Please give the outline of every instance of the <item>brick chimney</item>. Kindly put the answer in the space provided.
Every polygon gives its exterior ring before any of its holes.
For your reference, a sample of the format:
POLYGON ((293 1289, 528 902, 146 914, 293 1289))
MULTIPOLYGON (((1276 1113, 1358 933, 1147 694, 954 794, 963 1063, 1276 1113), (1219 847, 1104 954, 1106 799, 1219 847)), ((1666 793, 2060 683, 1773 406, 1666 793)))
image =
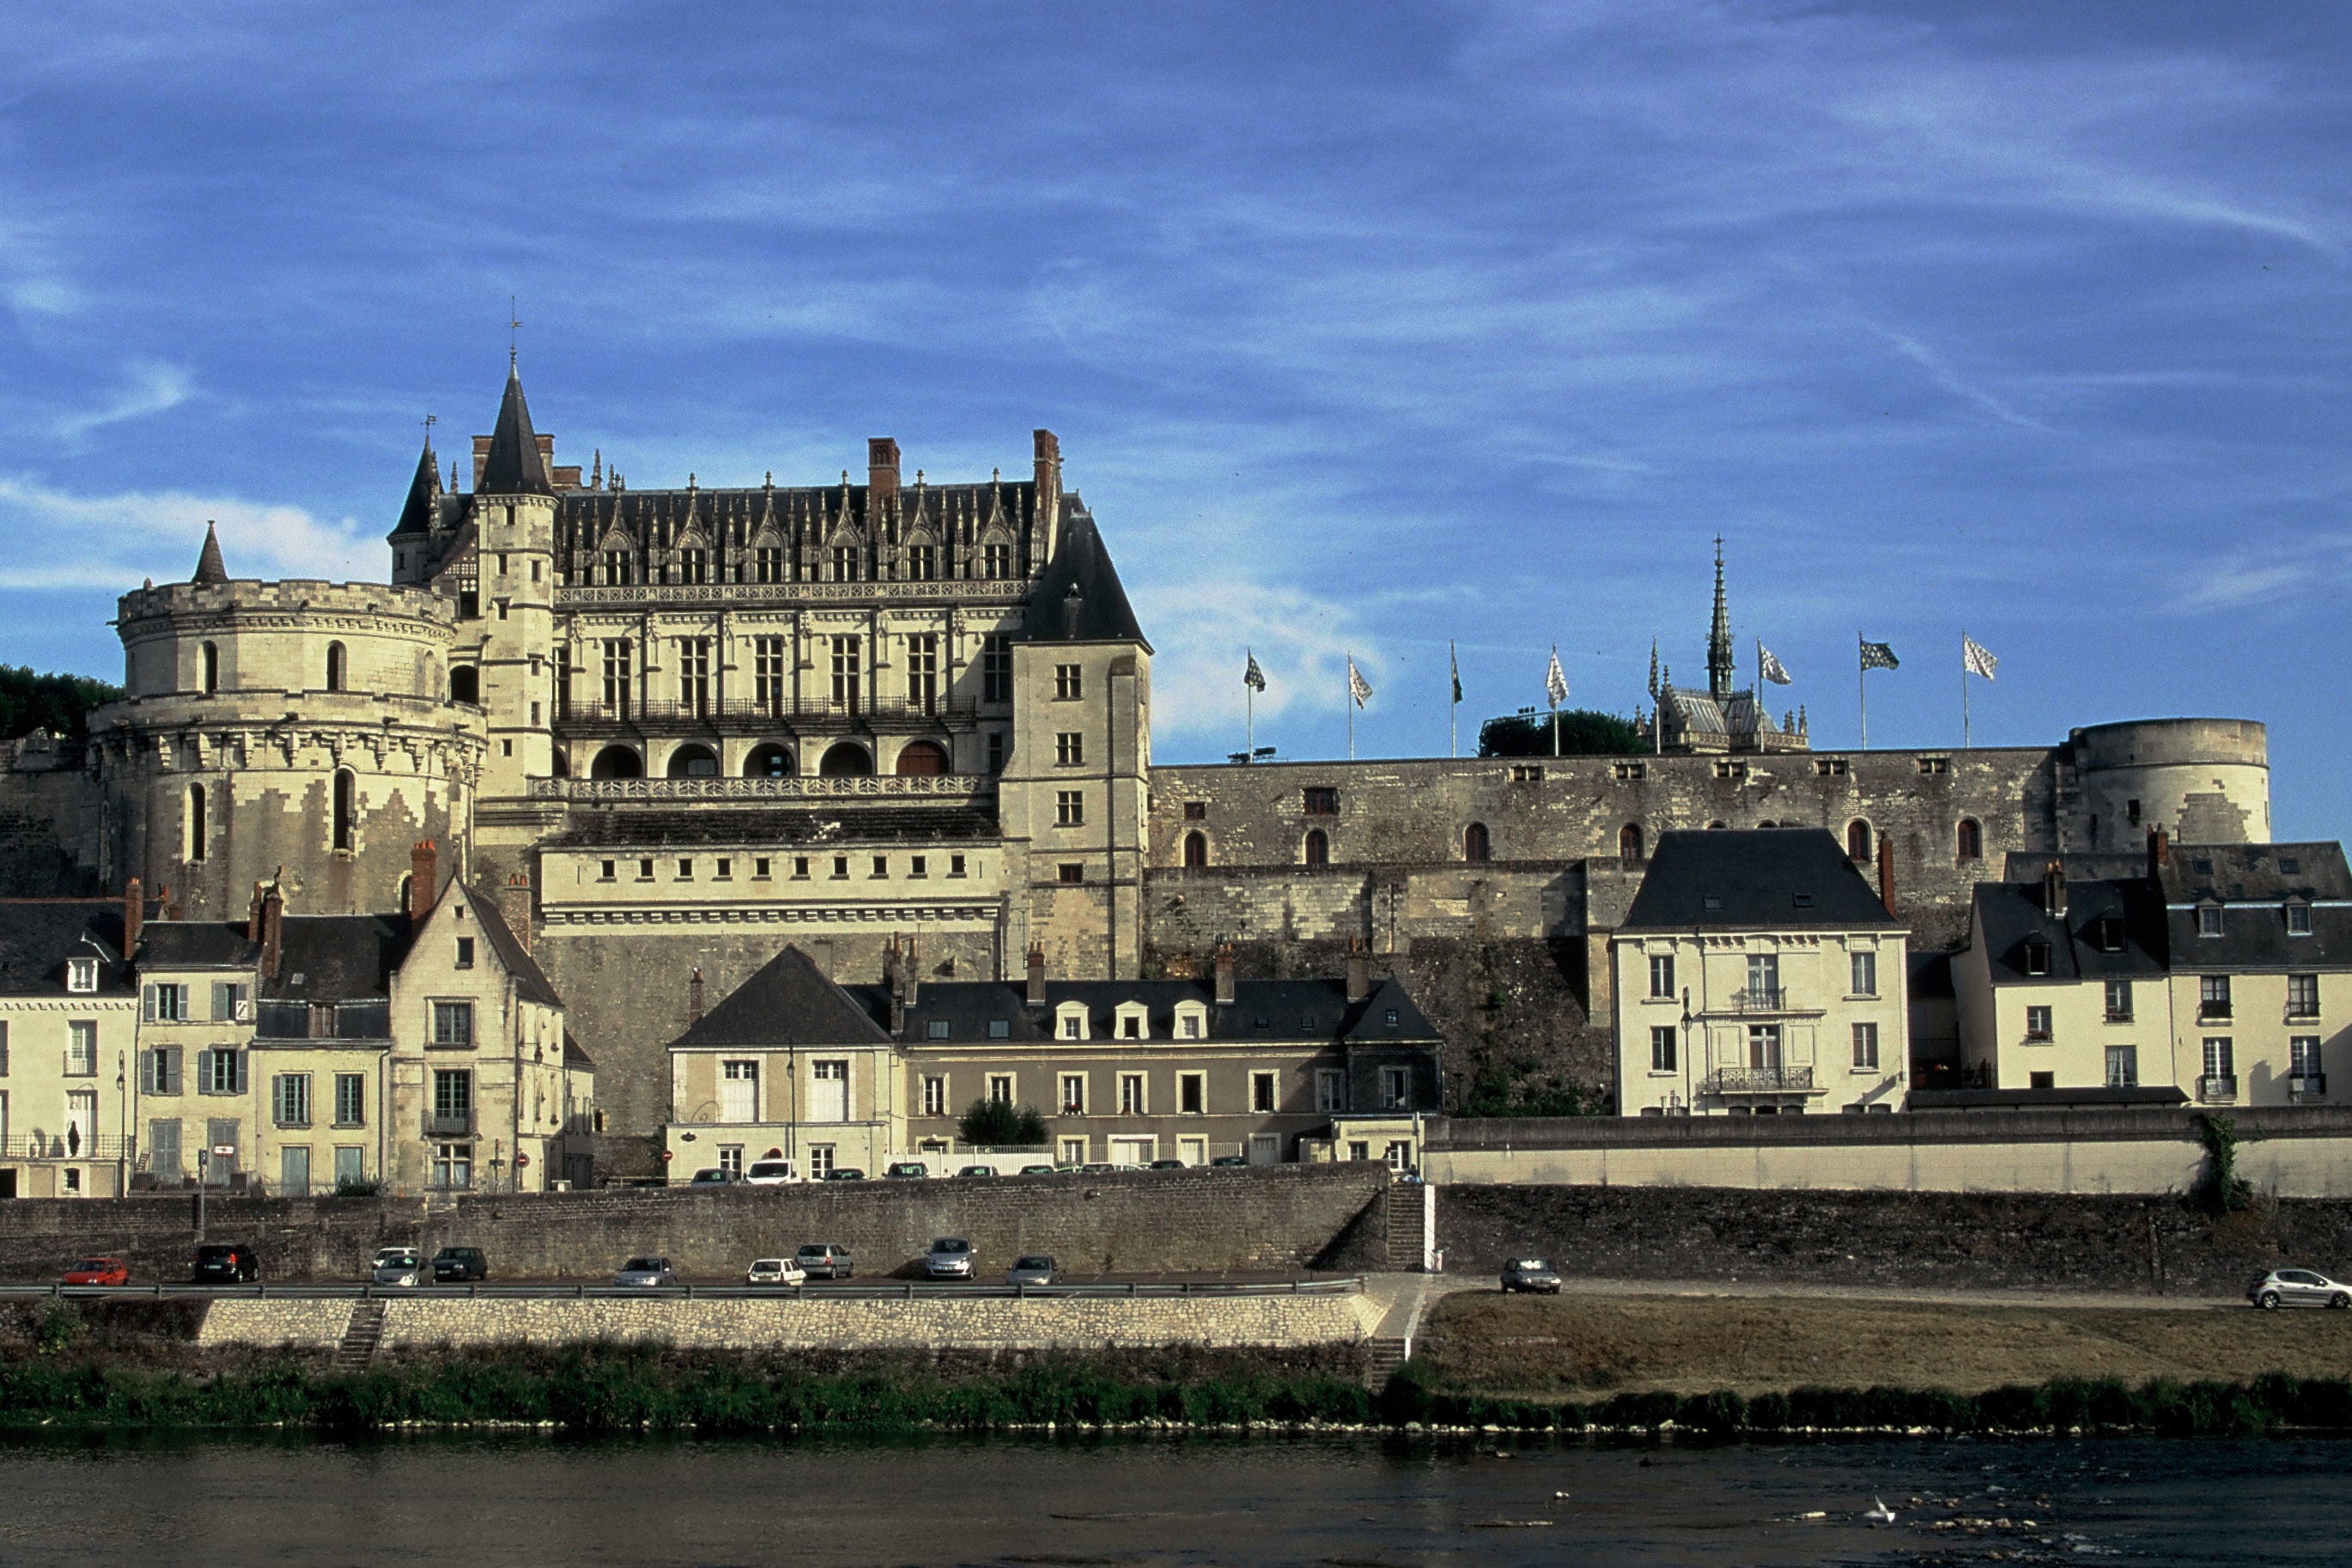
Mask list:
POLYGON ((274 880, 265 890, 262 900, 262 925, 260 963, 263 977, 273 982, 278 977, 282 962, 282 937, 283 897, 278 884, 274 880))
POLYGON ((412 868, 407 911, 412 933, 421 929, 437 897, 437 851, 435 841, 428 839, 415 843, 412 849, 412 868))
POLYGON ((1220 1005, 1231 1005, 1235 1001, 1234 953, 1231 943, 1219 943, 1214 955, 1213 1000, 1220 1005))
POLYGON ((691 972, 688 985, 687 1021, 688 1029, 699 1023, 704 1016, 705 997, 704 978, 701 971, 698 965, 691 972))
MULTIPOLYGON (((253 883, 245 937, 249 942, 259 942, 263 932, 263 884, 257 879, 253 883)), ((161 896, 168 902, 168 886, 162 890, 161 896)))
POLYGON ((1895 884, 1894 854, 1891 842, 1883 833, 1879 837, 1878 853, 1878 875, 1881 901, 1890 919, 1899 918, 1895 884))
POLYGON ((868 519, 876 518, 898 493, 900 476, 900 449, 894 438, 885 437, 869 438, 868 519))
POLYGON ((2053 918, 2063 918, 2066 913, 2067 892, 2065 877, 2061 860, 2053 858, 2046 864, 2043 877, 2042 901, 2045 913, 2053 918))
POLYGON ((532 889, 529 876, 520 870, 510 874, 500 891, 499 910, 506 924, 526 953, 532 952, 532 889))
POLYGON ((1371 994, 1369 956, 1362 938, 1351 938, 1348 963, 1346 1000, 1351 1004, 1364 999, 1371 994))
POLYGON ((127 879, 123 891, 122 922, 123 933, 121 951, 124 962, 135 962, 141 942, 144 918, 144 897, 142 880, 135 876, 127 879))
POLYGON ((906 993, 905 967, 898 937, 894 935, 887 939, 884 958, 884 977, 889 1009, 889 1033, 900 1035, 905 1029, 906 993))
POLYGON ((2160 825, 2150 828, 2147 837, 2147 875, 2151 879, 2159 877, 2163 868, 2168 866, 2170 858, 2170 845, 2167 830, 2160 825))
POLYGON ((1041 945, 1033 944, 1028 951, 1026 960, 1027 968, 1026 1004, 1032 1006, 1043 1006, 1046 1000, 1045 957, 1041 945))
POLYGON ((1034 431, 1034 479, 1038 510, 1041 516, 1045 514, 1051 499, 1058 496, 1060 485, 1060 455, 1057 437, 1054 432, 1041 428, 1034 431))

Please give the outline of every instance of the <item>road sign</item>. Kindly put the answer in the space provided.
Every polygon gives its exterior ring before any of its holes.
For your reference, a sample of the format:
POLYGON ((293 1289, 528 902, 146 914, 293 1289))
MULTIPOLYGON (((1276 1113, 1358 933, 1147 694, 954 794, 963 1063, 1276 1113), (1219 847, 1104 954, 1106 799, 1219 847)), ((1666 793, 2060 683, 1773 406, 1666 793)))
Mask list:
POLYGON ((234 1158, 237 1152, 236 1147, 233 1145, 216 1145, 212 1147, 211 1152, 212 1155, 217 1158, 234 1158))

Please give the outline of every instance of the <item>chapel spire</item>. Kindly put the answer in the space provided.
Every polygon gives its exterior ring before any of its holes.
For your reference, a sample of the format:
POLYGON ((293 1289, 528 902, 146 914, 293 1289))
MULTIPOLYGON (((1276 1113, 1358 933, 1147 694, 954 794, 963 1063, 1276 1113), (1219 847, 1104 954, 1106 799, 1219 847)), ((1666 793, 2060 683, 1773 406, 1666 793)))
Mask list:
POLYGON ((1716 537, 1715 582, 1712 625, 1708 641, 1708 668, 1710 695, 1718 701, 1727 700, 1732 694, 1736 663, 1729 626, 1724 574, 1723 542, 1720 534, 1716 537))

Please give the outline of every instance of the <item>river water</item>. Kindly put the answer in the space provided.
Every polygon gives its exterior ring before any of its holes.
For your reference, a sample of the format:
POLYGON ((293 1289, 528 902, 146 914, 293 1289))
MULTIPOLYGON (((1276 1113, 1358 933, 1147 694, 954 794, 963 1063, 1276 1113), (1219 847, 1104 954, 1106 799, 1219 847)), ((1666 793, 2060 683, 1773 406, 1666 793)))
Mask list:
POLYGON ((138 1564, 142 1568, 351 1564, 749 1568, 758 1565, 1269 1564, 1363 1568, 1467 1565, 2125 1563, 2135 1564, 2345 1563, 2352 1555, 2352 1441, 1861 1441, 1679 1447, 1542 1447, 1494 1451, 1402 1441, 1238 1438, 1154 1441, 942 1440, 898 1444, 416 1440, 360 1445, 201 1441, 179 1446, 19 1444, 0 1449, 0 1560, 16 1568, 138 1564), (1897 1510, 1892 1526, 1859 1518, 1879 1498, 1897 1510))

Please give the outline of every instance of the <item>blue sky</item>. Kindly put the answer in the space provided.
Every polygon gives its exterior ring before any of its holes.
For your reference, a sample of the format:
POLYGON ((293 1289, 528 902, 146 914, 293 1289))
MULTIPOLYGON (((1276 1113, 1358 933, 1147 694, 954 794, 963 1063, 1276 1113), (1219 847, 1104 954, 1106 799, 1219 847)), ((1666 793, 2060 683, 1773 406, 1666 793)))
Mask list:
POLYGON ((1961 626, 2003 658, 1973 700, 1979 742, 2039 742, 2110 718, 2208 712, 2270 721, 2279 835, 2339 837, 2352 803, 2342 723, 2309 714, 2312 672, 2345 668, 2352 267, 2342 8, 1641 4, 547 7, 25 6, 0 22, 0 660, 118 675, 112 595, 189 570, 208 516, 239 574, 376 577, 427 411, 450 451, 494 414, 514 292, 533 411, 570 461, 600 448, 638 485, 825 480, 887 433, 937 479, 1025 470, 1031 426, 1055 427, 1158 647, 1157 755, 1211 759, 1240 745, 1243 647, 1267 668, 1258 738, 1301 756, 1344 748, 1342 658, 1352 648, 1378 692, 1357 723, 1361 754, 1444 754, 1446 641, 1461 642, 1465 747, 1479 718, 1535 701, 1555 641, 1580 704, 1630 710, 1655 636, 1678 679, 1701 675, 1712 536, 1724 534, 1742 656, 1761 637, 1794 672, 1819 745, 1853 743, 1856 631, 1893 643, 1905 668, 1871 678, 1874 742, 1958 744, 1961 626))

